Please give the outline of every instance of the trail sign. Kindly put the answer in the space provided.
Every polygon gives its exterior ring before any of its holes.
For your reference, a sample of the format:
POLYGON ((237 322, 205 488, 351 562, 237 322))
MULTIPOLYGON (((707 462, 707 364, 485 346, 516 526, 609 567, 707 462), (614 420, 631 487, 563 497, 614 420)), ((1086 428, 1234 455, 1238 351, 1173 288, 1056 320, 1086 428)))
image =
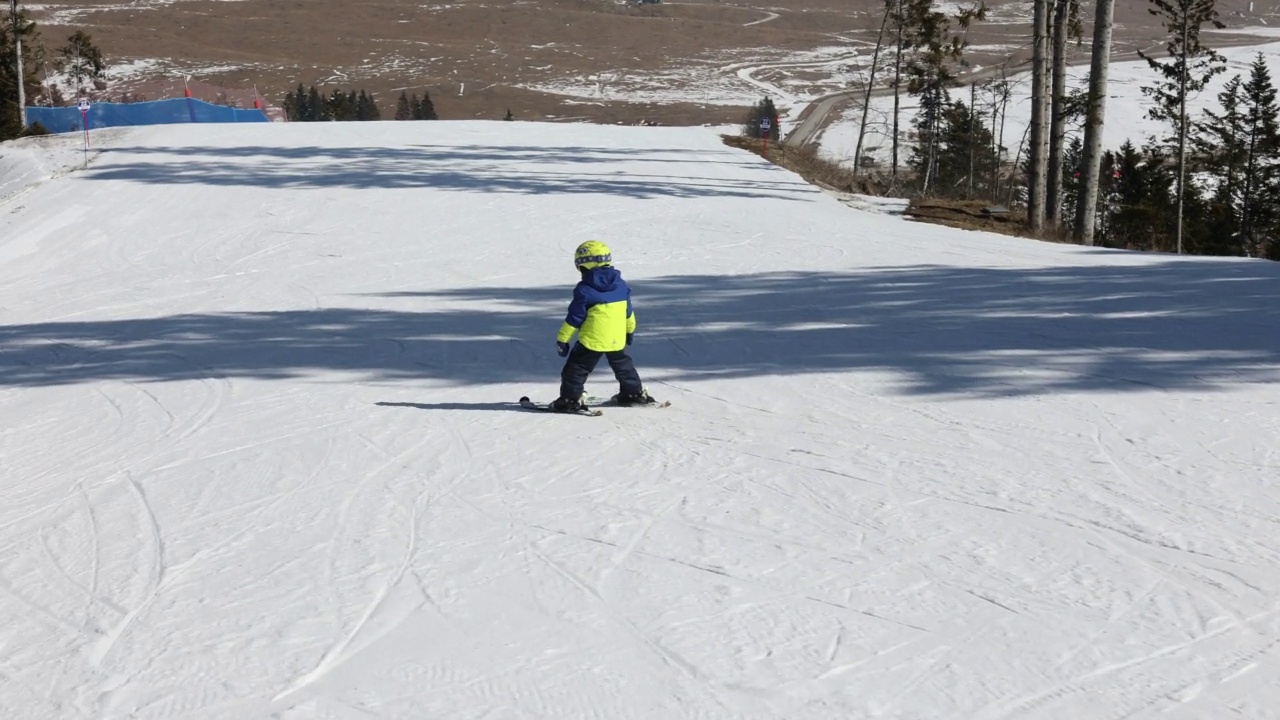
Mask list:
POLYGON ((88 113, 90 109, 90 101, 86 98, 81 98, 77 106, 82 114, 82 123, 84 135, 84 163, 87 168, 87 152, 90 146, 89 128, 88 113))

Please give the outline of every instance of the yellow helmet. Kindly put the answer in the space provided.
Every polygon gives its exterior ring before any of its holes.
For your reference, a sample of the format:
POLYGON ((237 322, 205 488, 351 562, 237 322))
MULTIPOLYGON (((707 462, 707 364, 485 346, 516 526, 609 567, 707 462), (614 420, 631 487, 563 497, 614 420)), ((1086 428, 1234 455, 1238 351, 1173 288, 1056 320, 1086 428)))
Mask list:
POLYGON ((611 252, 609 247, 603 242, 596 240, 588 240, 577 247, 575 254, 575 267, 579 270, 588 270, 611 265, 611 252))

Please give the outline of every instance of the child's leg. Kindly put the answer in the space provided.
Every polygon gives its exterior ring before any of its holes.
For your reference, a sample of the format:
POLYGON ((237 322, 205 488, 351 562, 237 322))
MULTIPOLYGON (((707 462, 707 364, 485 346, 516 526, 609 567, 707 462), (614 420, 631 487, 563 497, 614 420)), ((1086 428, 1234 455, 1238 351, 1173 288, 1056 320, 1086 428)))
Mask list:
POLYGON ((573 347, 568 356, 562 371, 562 379, 560 397, 570 399, 580 399, 584 391, 585 383, 601 357, 602 353, 591 350, 579 343, 573 347))
POLYGON ((620 386, 621 393, 625 395, 634 395, 640 393, 642 389, 642 382, 634 363, 624 350, 620 350, 606 354, 608 362, 620 386))

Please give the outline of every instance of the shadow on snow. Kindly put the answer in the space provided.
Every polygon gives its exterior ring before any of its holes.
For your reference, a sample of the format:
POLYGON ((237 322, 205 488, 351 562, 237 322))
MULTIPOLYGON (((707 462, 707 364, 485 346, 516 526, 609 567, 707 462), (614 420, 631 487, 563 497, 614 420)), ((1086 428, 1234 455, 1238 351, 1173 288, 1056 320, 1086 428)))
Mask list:
POLYGON ((635 198, 739 197, 814 200, 819 194, 810 186, 779 170, 772 181, 662 174, 666 163, 688 164, 694 155, 700 166, 714 169, 718 165, 760 167, 744 160, 741 151, 572 147, 507 147, 463 146, 355 147, 348 148, 243 146, 239 147, 131 147, 103 149, 109 162, 88 169, 84 178, 164 185, 185 184, 278 188, 423 189, 530 194, 601 194, 635 198), (599 165, 601 171, 592 173, 588 166, 599 165), (183 156, 182 162, 174 162, 172 155, 183 156), (624 171, 617 163, 630 161, 624 171))
MULTIPOLYGON (((1280 381, 1280 263, 1183 261, 1129 268, 965 269, 926 266, 887 270, 761 274, 734 276, 694 275, 632 280, 640 328, 633 351, 642 372, 659 372, 668 379, 731 378, 835 372, 886 371, 899 376, 903 393, 999 396, 1074 391, 1112 392, 1211 387, 1220 384, 1280 381)), ((46 323, 0 327, 0 386, 39 386, 108 380, 161 381, 221 377, 294 378, 337 370, 373 381, 415 380, 457 385, 516 382, 556 386, 559 363, 552 344, 571 290, 567 285, 535 288, 480 288, 387 294, 413 307, 399 312, 351 307, 304 311, 181 315, 149 319, 46 323)))

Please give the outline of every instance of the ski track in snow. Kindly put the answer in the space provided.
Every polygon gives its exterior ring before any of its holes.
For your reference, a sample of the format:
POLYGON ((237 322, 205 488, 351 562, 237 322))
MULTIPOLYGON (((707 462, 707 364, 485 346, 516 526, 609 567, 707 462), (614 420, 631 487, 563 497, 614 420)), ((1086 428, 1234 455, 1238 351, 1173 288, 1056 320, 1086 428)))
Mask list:
MULTIPOLYGON (((1120 253, 954 231, 849 208, 703 130, 440 121, 428 139, 399 123, 138 128, 104 134, 88 168, 47 173, 7 199, 0 221, 0 488, 0 715, 6 718, 483 717, 628 718, 1266 718, 1280 702, 1280 457, 1271 445, 1280 432, 1280 264, 1120 253), (674 404, 664 410, 607 408, 599 419, 513 412, 515 397, 553 395, 560 365, 551 345, 575 277, 568 259, 581 240, 604 238, 633 285, 640 328, 633 352, 652 392, 674 404)), ((16 145, 46 168, 75 155, 71 137, 16 145)), ((588 392, 613 394, 603 363, 588 392)))

